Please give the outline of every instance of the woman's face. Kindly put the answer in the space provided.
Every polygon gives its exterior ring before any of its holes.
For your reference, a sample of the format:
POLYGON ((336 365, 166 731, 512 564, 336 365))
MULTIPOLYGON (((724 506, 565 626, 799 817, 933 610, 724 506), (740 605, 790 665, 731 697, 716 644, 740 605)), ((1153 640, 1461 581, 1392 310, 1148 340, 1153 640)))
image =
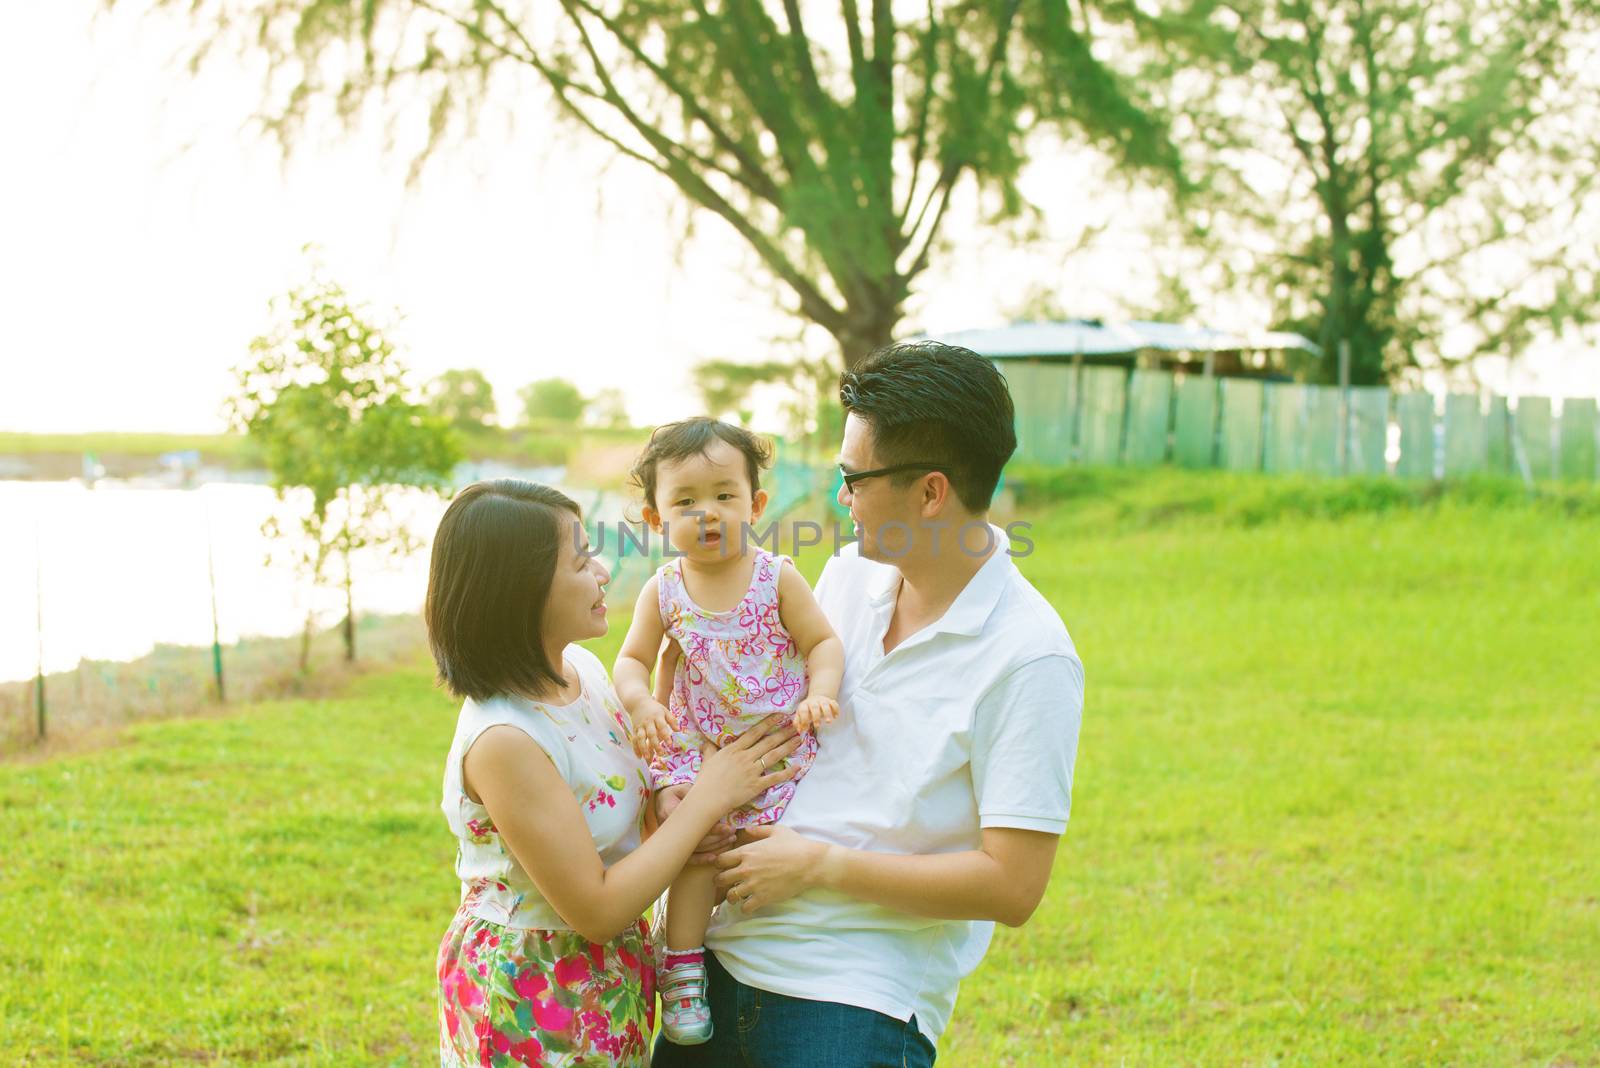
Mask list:
POLYGON ((567 513, 562 525, 562 542, 544 611, 542 630, 552 648, 558 650, 573 642, 603 636, 607 631, 606 608, 603 589, 612 577, 597 556, 588 555, 589 538, 576 514, 567 513))

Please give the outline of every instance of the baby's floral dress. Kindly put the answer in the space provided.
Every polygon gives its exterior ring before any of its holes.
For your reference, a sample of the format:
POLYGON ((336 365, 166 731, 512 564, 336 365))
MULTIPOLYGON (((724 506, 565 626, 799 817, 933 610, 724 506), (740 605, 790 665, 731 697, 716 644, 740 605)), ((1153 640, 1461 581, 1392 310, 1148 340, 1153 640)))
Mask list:
MULTIPOLYGON (((728 612, 708 612, 693 601, 684 582, 681 557, 666 562, 657 572, 659 609, 665 630, 683 650, 674 675, 669 705, 676 727, 670 742, 650 765, 655 788, 693 782, 699 771, 705 740, 721 748, 773 712, 784 715, 787 724, 808 690, 806 662, 780 618, 778 586, 784 558, 756 548, 750 584, 739 604, 728 612)), ((816 732, 807 732, 794 754, 772 766, 776 771, 795 761, 802 766, 794 778, 775 786, 728 817, 736 830, 778 822, 817 753, 816 732)))
POLYGON ((633 754, 622 707, 599 660, 579 646, 569 646, 565 655, 582 682, 580 698, 564 707, 510 697, 464 703, 446 767, 442 808, 458 843, 456 870, 462 884, 461 903, 438 951, 439 1044, 441 1068, 539 1066, 555 1068, 646 1065, 654 1014, 654 960, 647 927, 643 919, 606 944, 592 943, 571 929, 545 900, 505 846, 485 807, 467 796, 462 785, 462 758, 485 729, 502 724, 520 728, 542 747, 572 789, 607 868, 637 847, 650 785, 643 765, 633 754))

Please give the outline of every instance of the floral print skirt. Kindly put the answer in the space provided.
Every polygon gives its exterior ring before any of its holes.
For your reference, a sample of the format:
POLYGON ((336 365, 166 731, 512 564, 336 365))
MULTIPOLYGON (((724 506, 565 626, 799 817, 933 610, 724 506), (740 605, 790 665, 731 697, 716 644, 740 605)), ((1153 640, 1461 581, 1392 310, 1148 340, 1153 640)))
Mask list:
POLYGON ((592 943, 571 930, 539 930, 507 927, 475 917, 464 910, 458 911, 441 944, 438 958, 440 1059, 442 1067, 514 1068, 521 1065, 560 1068, 647 1065, 654 1015, 655 969, 647 925, 642 920, 607 944, 592 943))

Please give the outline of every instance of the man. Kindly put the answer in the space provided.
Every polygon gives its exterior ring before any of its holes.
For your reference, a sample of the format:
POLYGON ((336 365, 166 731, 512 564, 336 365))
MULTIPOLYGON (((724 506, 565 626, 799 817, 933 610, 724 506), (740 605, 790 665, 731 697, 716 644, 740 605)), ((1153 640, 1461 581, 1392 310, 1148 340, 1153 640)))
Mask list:
POLYGON ((838 721, 821 729, 819 756, 779 827, 759 829, 718 860, 726 897, 707 936, 713 1038, 699 1047, 656 1044, 656 1068, 711 1065, 786 1068, 932 1065, 960 983, 985 953, 996 921, 1020 927, 1045 894, 1058 839, 1067 822, 1083 691, 1083 668, 1060 617, 1011 562, 1006 535, 985 518, 1002 469, 1015 447, 1012 404, 1004 379, 991 364, 966 349, 920 341, 881 349, 841 377, 840 400, 847 414, 840 456, 840 503, 849 508, 858 540, 826 565, 816 596, 847 650, 838 721))

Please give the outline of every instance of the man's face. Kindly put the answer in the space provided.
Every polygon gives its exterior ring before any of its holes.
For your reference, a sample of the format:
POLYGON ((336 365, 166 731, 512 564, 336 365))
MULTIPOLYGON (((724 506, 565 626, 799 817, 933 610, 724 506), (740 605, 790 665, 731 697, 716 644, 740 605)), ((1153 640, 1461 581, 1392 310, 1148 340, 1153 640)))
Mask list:
MULTIPOLYGON (((875 476, 858 482, 853 489, 841 485, 837 498, 840 504, 849 509, 862 557, 891 563, 905 555, 911 546, 913 534, 921 518, 918 506, 921 496, 920 482, 914 481, 908 486, 896 486, 891 476, 875 476)), ((873 470, 885 466, 876 453, 871 425, 851 412, 846 419, 838 461, 845 472, 873 470)))

